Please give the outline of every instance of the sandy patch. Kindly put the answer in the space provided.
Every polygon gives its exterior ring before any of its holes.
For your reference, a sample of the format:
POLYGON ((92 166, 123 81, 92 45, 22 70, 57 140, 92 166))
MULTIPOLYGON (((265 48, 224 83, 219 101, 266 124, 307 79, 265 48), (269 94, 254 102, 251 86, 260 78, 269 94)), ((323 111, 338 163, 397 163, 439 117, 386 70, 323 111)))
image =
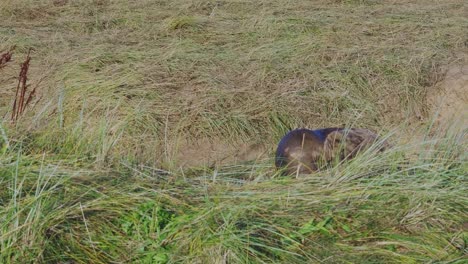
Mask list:
POLYGON ((244 143, 246 142, 228 143, 225 141, 205 138, 203 139, 198 139, 192 142, 185 140, 180 143, 180 147, 175 152, 175 158, 181 167, 208 166, 216 166, 230 164, 237 164, 249 161, 259 160, 267 157, 267 149, 263 144, 257 143, 244 143))
POLYGON ((436 119, 436 123, 443 128, 447 128, 454 129, 459 131, 468 129, 468 63, 459 64, 448 66, 446 73, 445 78, 434 87, 428 94, 428 101, 431 107, 432 112, 436 119))

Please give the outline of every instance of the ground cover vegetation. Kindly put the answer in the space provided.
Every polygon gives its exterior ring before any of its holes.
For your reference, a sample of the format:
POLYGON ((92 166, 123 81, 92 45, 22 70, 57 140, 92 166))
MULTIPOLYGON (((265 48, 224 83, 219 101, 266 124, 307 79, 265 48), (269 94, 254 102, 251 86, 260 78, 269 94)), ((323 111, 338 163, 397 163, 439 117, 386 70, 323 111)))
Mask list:
POLYGON ((468 239, 466 129, 448 129, 436 116, 447 109, 436 108, 433 98, 441 98, 452 91, 439 87, 451 66, 468 63, 468 17, 463 0, 401 0, 391 1, 361 0, 266 1, 182 0, 135 1, 113 0, 2 0, 0 8, 0 263, 422 263, 466 263, 468 239), (336 163, 327 170, 297 178, 281 176, 273 166, 274 149, 282 134, 295 127, 318 128, 335 126, 366 127, 379 132, 395 146, 379 156, 371 149, 350 162, 336 163))

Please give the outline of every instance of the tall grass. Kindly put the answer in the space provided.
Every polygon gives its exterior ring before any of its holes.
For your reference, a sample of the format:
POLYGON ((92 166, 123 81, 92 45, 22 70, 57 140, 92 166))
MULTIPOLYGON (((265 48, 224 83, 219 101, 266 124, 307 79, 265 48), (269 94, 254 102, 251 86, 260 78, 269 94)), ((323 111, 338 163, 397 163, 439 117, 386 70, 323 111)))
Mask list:
POLYGON ((462 0, 432 1, 267 1, 147 1, 68 0, 16 1, 8 0, 0 2, 0 52, 16 46, 14 54, 0 70, 0 141, 0 233, 0 263, 422 263, 464 263, 467 255, 467 200, 466 131, 444 130, 432 122, 433 110, 426 96, 444 76, 444 67, 454 62, 466 63, 466 21, 462 0), (333 126, 367 127, 388 135, 394 147, 378 156, 373 148, 349 162, 335 164, 326 170, 296 179, 281 176, 273 167, 272 157, 276 143, 288 130, 297 127, 328 127, 333 126), (36 104, 30 106, 15 124, 9 123, 21 61, 32 47, 28 81, 39 84, 36 104))
POLYGON ((396 148, 377 156, 372 150, 347 163, 339 164, 325 171, 296 179, 274 176, 272 165, 268 160, 249 165, 220 167, 215 171, 208 169, 179 172, 165 172, 151 167, 130 165, 116 171, 80 170, 72 169, 77 164, 59 164, 44 156, 31 159, 20 151, 15 157, 11 151, 2 156, 2 185, 9 186, 0 193, 1 239, 1 263, 36 262, 54 263, 63 261, 100 263, 117 262, 158 263, 223 263, 227 262, 242 263, 286 262, 291 263, 318 262, 334 263, 349 262, 374 262, 415 263, 433 261, 461 263, 466 255, 466 218, 467 190, 465 145, 459 145, 459 134, 446 138, 431 138, 422 146, 411 146, 396 148), (425 154, 415 158, 409 158, 402 154, 415 147, 425 149, 425 154))

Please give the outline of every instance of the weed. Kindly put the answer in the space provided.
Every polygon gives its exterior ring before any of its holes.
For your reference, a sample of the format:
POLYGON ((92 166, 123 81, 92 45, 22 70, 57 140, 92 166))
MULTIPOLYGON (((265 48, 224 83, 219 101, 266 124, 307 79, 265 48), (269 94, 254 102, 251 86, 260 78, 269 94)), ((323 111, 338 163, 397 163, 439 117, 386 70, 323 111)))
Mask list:
POLYGON ((437 83, 451 63, 466 64, 466 20, 462 0, 376 1, 372 0, 254 1, 197 1, 53 0, 5 0, 0 3, 1 20, 0 51, 16 45, 16 49, 0 55, 0 113, 0 190, 0 263, 406 263, 439 262, 463 263, 466 253, 466 206, 466 132, 446 132, 433 123, 428 93, 438 94, 437 83), (370 149, 349 162, 338 163, 323 171, 295 179, 280 176, 274 169, 272 158, 276 143, 289 130, 298 127, 319 128, 340 126, 363 127, 391 135, 389 139, 396 147, 379 155, 370 149), (20 70, 14 64, 14 57, 27 57, 20 70), (30 80, 39 80, 42 97, 37 99, 38 87, 30 80), (34 48, 34 60, 29 57, 29 49, 34 48))
POLYGON ((0 69, 1 69, 6 66, 6 65, 10 60, 11 62, 12 54, 14 48, 11 48, 10 50, 1 54, 0 55, 0 69))
POLYGON ((31 49, 30 49, 25 60, 22 64, 18 79, 18 84, 16 90, 14 102, 12 108, 12 115, 11 120, 15 123, 18 119, 24 112, 26 108, 31 102, 31 101, 35 95, 38 86, 40 82, 37 83, 29 93, 27 93, 29 86, 27 83, 29 66, 31 58, 30 53, 31 49))

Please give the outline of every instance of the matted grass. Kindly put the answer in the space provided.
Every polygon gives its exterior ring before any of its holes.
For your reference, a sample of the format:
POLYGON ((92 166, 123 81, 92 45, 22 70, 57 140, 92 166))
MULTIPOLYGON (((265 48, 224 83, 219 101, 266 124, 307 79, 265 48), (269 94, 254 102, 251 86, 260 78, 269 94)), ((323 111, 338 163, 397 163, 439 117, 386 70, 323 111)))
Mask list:
POLYGON ((0 2, 0 53, 16 46, 12 59, 0 69, 0 158, 0 235, 0 263, 412 263, 431 262, 464 263, 467 253, 467 200, 466 131, 445 133, 432 124, 433 113, 426 96, 443 76, 446 65, 466 62, 468 23, 463 0, 341 1, 225 1, 21 0, 0 2), (379 157, 370 152, 347 164, 339 164, 323 172, 297 179, 280 177, 273 167, 272 156, 276 142, 288 129, 301 126, 314 127, 345 126, 365 127, 389 134, 395 148, 379 157), (20 64, 32 47, 28 81, 33 86, 41 80, 35 99, 15 125, 9 121, 20 64))

